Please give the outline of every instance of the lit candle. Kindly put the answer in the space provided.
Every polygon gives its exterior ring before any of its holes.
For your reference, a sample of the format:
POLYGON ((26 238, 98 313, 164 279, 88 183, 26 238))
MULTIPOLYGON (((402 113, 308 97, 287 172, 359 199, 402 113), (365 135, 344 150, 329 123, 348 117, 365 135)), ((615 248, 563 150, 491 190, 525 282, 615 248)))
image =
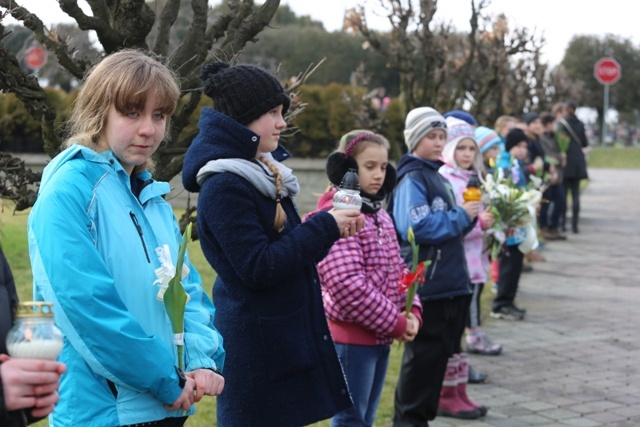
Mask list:
POLYGON ((17 307, 15 323, 7 335, 6 344, 9 355, 16 358, 25 358, 55 360, 63 348, 62 334, 54 324, 51 303, 41 302, 21 302, 17 307))
POLYGON ((333 197, 333 207, 338 210, 360 210, 362 205, 362 200, 360 194, 359 178, 355 169, 349 169, 343 178, 340 187, 333 197))

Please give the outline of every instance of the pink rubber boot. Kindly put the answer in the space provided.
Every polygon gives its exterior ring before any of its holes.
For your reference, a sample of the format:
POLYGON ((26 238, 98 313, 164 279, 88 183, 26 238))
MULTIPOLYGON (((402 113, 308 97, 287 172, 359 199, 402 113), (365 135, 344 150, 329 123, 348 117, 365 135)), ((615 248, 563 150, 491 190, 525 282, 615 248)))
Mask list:
POLYGON ((440 395, 438 413, 439 416, 451 417, 461 419, 476 419, 481 416, 480 410, 474 407, 463 400, 458 393, 458 383, 460 376, 459 370, 460 360, 458 354, 448 359, 447 367, 440 395))
POLYGON ((468 361, 468 355, 465 353, 461 353, 456 355, 459 363, 457 373, 457 393, 460 399, 470 406, 478 410, 479 412, 479 416, 485 416, 489 410, 486 406, 475 403, 468 397, 467 392, 468 372, 469 368, 468 361))

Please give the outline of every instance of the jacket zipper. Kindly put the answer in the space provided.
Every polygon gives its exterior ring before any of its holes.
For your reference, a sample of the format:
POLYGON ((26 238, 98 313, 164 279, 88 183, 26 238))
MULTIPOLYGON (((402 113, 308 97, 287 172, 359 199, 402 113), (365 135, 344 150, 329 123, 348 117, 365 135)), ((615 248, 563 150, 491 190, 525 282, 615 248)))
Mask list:
POLYGON ((430 279, 433 279, 436 269, 438 263, 441 258, 441 249, 438 249, 437 252, 435 261, 432 269, 430 275, 430 279))
POLYGON ((142 228, 139 223, 135 214, 131 211, 130 212, 130 216, 134 225, 135 226, 140 238, 145 254, 148 263, 152 263, 151 262, 146 245, 144 240, 142 228))

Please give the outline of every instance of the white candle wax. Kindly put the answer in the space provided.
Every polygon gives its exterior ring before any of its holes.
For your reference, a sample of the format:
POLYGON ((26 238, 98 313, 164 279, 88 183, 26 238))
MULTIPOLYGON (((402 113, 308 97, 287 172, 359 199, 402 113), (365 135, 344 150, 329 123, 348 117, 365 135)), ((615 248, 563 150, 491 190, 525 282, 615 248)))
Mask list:
POLYGON ((17 358, 25 358, 38 359, 55 360, 60 353, 63 345, 61 341, 53 340, 34 340, 29 342, 26 341, 9 344, 7 349, 10 356, 17 358))
POLYGON ((333 202, 333 207, 337 210, 359 210, 361 206, 354 206, 353 204, 337 202, 333 202))

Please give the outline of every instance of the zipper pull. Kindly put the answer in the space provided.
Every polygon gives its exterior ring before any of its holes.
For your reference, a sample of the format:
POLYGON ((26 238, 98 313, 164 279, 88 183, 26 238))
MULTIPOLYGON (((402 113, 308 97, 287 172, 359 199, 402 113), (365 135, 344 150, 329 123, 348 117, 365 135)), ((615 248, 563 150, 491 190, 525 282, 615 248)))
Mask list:
POLYGON ((144 239, 142 227, 140 225, 135 214, 131 211, 130 212, 130 216, 135 227, 139 235, 144 251, 148 263, 152 263, 151 262, 146 245, 144 239))

